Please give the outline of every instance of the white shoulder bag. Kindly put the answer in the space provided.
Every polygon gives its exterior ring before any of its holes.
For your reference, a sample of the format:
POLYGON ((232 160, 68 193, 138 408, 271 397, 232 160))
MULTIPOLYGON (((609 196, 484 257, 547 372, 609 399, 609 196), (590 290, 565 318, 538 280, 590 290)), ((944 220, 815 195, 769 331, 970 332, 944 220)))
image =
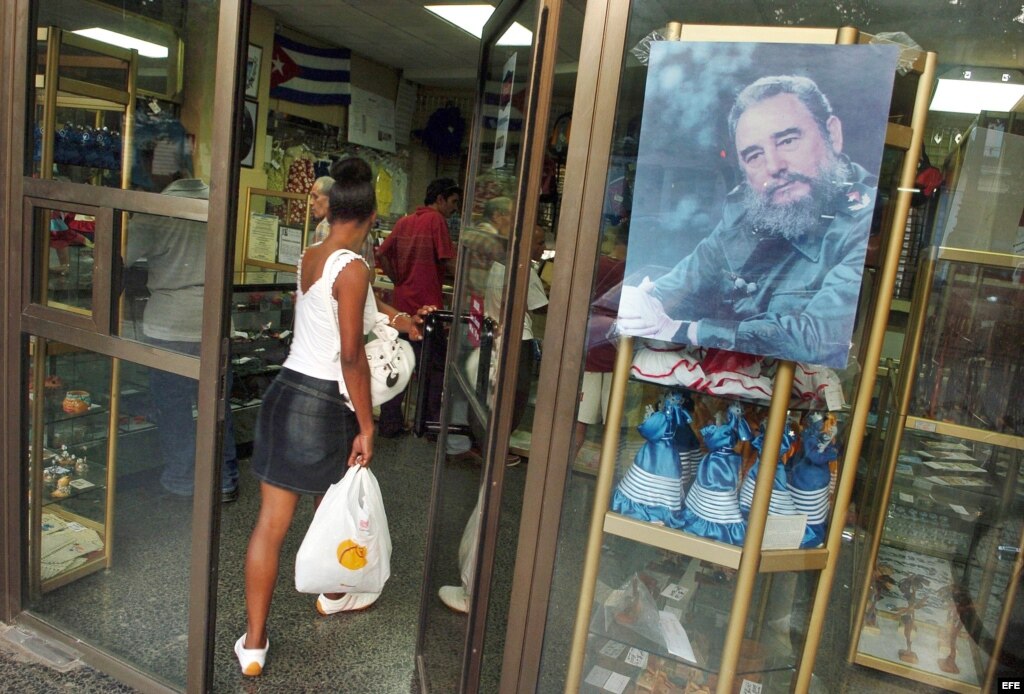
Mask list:
MULTIPOLYGON (((390 325, 388 315, 377 311, 375 324, 372 331, 375 337, 366 343, 365 349, 370 369, 370 381, 371 401, 374 406, 379 406, 391 400, 408 386, 415 364, 415 357, 411 344, 399 338, 399 332, 390 325)), ((347 254, 365 261, 352 251, 344 249, 334 253, 325 266, 325 275, 337 259, 347 254)), ((328 309, 333 317, 337 328, 337 313, 331 300, 333 280, 327 291, 328 309)), ((339 361, 339 390, 347 396, 347 389, 340 375, 340 331, 339 334, 339 348, 334 360, 339 361)), ((325 276, 335 278, 344 266, 336 272, 325 276)), ((372 292, 372 286, 368 291, 372 292)))

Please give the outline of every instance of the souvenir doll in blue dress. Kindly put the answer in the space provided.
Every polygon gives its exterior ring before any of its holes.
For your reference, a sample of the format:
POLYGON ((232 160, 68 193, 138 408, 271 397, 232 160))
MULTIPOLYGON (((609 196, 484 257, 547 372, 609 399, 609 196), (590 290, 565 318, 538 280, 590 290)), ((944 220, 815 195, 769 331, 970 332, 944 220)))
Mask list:
POLYGON ((717 422, 706 426, 701 429, 704 446, 708 451, 698 466, 696 478, 687 495, 685 507, 682 512, 683 522, 676 527, 700 536, 736 545, 742 545, 746 530, 746 522, 741 515, 737 496, 742 457, 733 450, 737 441, 750 439, 750 431, 739 403, 730 405, 723 418, 720 412, 717 422))
MULTIPOLYGON (((776 468, 772 488, 769 509, 769 515, 796 515, 800 513, 795 507, 791 493, 787 485, 787 476, 785 468, 785 456, 795 440, 796 435, 794 431, 787 426, 783 433, 780 445, 779 459, 776 468)), ((741 512, 744 518, 748 518, 753 501, 753 497, 759 469, 760 457, 763 452, 764 433, 759 433, 750 444, 758 451, 758 459, 749 470, 741 488, 739 497, 741 512)))
POLYGON ((680 464, 681 482, 681 494, 684 500, 692 483, 696 476, 696 471, 703 454, 700 441, 691 426, 694 403, 688 394, 672 394, 666 398, 666 406, 672 405, 678 410, 679 416, 674 438, 680 464))
POLYGON ((671 394, 657 411, 649 404, 644 421, 637 428, 646 441, 635 457, 633 464, 614 490, 611 502, 611 510, 638 519, 671 526, 678 523, 682 505, 679 458, 674 443, 675 431, 683 415, 671 394))
POLYGON ((824 542, 829 508, 830 486, 831 477, 830 464, 839 455, 835 444, 836 432, 836 419, 831 413, 812 412, 806 416, 804 428, 801 433, 802 449, 799 459, 794 463, 788 478, 788 485, 794 505, 799 513, 808 514, 807 526, 801 548, 817 547, 824 542))

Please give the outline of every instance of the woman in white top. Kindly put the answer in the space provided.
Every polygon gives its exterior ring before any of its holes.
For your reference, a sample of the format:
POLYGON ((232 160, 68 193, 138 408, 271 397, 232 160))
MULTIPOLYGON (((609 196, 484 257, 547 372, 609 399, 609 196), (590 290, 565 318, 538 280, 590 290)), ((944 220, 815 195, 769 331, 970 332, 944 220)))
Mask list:
MULTIPOLYGON (((269 646, 265 625, 278 572, 280 550, 301 494, 313 495, 317 505, 329 486, 343 477, 346 466, 369 465, 374 455, 374 429, 369 382, 370 376, 364 348, 366 334, 371 330, 378 310, 388 315, 393 326, 415 340, 422 337, 418 329, 422 321, 376 300, 370 289, 370 270, 356 255, 344 254, 336 261, 327 262, 334 252, 346 249, 358 253, 376 217, 376 202, 370 166, 358 158, 344 160, 329 191, 329 232, 322 242, 307 249, 299 263, 294 335, 288 358, 263 399, 256 427, 252 471, 261 482, 261 508, 248 547, 245 565, 247 631, 234 645, 244 675, 260 675, 269 646), (341 390, 339 386, 337 344, 340 335, 341 390)), ((368 607, 380 594, 320 594, 316 609, 325 615, 368 607)))

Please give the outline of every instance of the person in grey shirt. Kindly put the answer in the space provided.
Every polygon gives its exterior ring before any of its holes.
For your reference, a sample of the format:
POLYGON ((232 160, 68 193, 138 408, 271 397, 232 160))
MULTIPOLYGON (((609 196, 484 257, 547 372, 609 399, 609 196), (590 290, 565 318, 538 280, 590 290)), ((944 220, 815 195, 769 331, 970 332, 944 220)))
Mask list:
MULTIPOLYGON (((144 260, 147 271, 146 286, 150 294, 144 310, 142 325, 143 341, 160 348, 191 355, 199 355, 203 314, 207 225, 198 221, 136 213, 128 224, 125 266, 132 266, 144 260)), ((194 459, 196 440, 196 426, 192 413, 199 383, 192 379, 154 368, 150 370, 150 389, 164 466, 160 481, 166 491, 177 496, 191 496, 194 488, 194 459)), ((237 500, 239 474, 231 411, 227 405, 223 441, 221 490, 223 502, 237 500)), ((201 179, 183 178, 169 184, 162 194, 179 197, 209 199, 209 187, 201 179)), ((226 393, 230 393, 231 381, 229 369, 226 393)))

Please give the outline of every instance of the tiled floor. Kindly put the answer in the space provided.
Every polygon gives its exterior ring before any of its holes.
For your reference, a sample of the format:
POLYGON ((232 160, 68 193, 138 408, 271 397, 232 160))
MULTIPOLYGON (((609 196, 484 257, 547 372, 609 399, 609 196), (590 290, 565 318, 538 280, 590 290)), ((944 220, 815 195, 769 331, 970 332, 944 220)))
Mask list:
MULTIPOLYGON (((285 545, 269 628, 272 645, 264 676, 255 681, 241 678, 230 647, 245 628, 242 561, 258 503, 256 482, 246 476, 240 501, 222 508, 214 692, 364 692, 404 694, 418 691, 413 672, 434 448, 433 444, 407 436, 378 443, 376 471, 388 509, 393 545, 392 576, 379 603, 362 613, 320 617, 313 608, 315 597, 296 593, 292 584, 295 553, 312 513, 311 504, 303 503, 285 545)), ((115 551, 136 561, 115 563, 113 568, 44 595, 33 608, 38 613, 76 626, 79 631, 174 683, 184 670, 185 595, 167 598, 184 580, 181 558, 188 555, 189 503, 148 495, 148 486, 119 481, 118 512, 122 517, 115 551), (151 618, 136 619, 140 608, 151 618), (173 528, 167 527, 167 518, 178 520, 173 528)), ((937 690, 845 663, 844 654, 850 598, 848 572, 840 569, 812 692, 932 692, 937 690)), ((0 638, 0 692, 130 692, 129 688, 79 663, 61 672, 39 663, 15 648, 8 639, 0 638)), ((517 520, 527 465, 506 469, 508 489, 503 506, 500 549, 495 575, 493 623, 486 646, 481 691, 496 692, 500 671, 501 638, 515 548, 517 520)), ((478 471, 471 462, 448 466, 449 541, 437 548, 437 575, 428 595, 435 596, 438 585, 459 580, 455 558, 462 521, 475 502, 478 471)), ((435 691, 456 691, 454 678, 466 618, 431 604, 429 658, 443 675, 433 682, 435 691)), ((577 475, 570 491, 585 505, 591 483, 577 475)), ((560 691, 558 672, 541 689, 560 691)), ((572 609, 572 599, 557 601, 572 609)))

